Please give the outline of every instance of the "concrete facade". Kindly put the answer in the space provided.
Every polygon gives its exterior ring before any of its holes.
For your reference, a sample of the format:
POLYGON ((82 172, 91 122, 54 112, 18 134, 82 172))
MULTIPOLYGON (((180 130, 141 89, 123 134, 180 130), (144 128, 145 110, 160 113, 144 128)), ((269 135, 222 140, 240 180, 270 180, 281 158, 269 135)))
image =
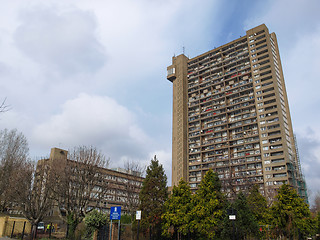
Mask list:
POLYGON ((190 59, 183 54, 172 58, 172 64, 167 69, 167 79, 173 83, 172 176, 172 185, 177 185, 181 178, 188 182, 194 192, 197 188, 202 178, 208 169, 213 169, 217 172, 222 183, 223 189, 228 197, 233 198, 238 191, 246 191, 254 184, 258 184, 261 191, 271 202, 276 193, 276 189, 284 183, 288 183, 296 188, 301 196, 307 199, 305 182, 302 174, 294 137, 277 40, 275 33, 270 34, 268 28, 263 24, 247 31, 246 35, 224 45, 190 59))
MULTIPOLYGON (((104 198, 98 201, 97 203, 97 199, 90 199, 92 203, 90 203, 87 210, 96 208, 101 210, 104 212, 110 212, 110 208, 113 206, 122 206, 122 212, 126 213, 127 210, 125 206, 127 201, 128 196, 130 196, 131 200, 136 200, 138 203, 140 189, 141 189, 144 178, 136 174, 138 173, 131 174, 127 173, 124 169, 113 170, 105 168, 96 167, 96 172, 101 173, 104 177, 104 181, 107 183, 102 186, 107 186, 107 190, 105 193, 104 198), (130 194, 126 193, 130 190, 130 194)), ((67 164, 67 161, 72 164, 73 161, 69 159, 68 155, 68 151, 62 149, 56 148, 51 148, 50 159, 43 159, 38 161, 37 169, 38 169, 40 176, 42 170, 47 168, 44 166, 52 164, 54 168, 54 166, 58 164, 61 166, 63 164, 67 164)), ((57 216, 60 214, 60 210, 57 207, 52 209, 48 212, 50 216, 57 216)), ((99 188, 101 186, 95 186, 99 188)))

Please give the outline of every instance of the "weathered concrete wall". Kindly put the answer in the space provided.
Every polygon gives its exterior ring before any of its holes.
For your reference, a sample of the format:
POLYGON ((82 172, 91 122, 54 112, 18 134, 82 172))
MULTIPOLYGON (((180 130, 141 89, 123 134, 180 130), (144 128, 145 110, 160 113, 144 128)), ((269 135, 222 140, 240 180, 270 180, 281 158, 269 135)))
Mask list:
POLYGON ((22 234, 24 224, 25 222, 25 231, 24 229, 25 234, 26 234, 30 233, 31 229, 31 225, 27 219, 23 218, 6 216, 1 216, 0 219, 0 237, 8 236, 10 237, 12 232, 13 226, 14 224, 14 230, 13 235, 17 235, 22 234))

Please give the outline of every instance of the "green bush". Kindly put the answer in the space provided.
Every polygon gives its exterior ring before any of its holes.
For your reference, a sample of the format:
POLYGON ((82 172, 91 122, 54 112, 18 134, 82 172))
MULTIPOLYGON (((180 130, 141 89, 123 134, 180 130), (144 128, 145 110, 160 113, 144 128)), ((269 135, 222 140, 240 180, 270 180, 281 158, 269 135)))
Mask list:
POLYGON ((108 220, 108 219, 107 215, 97 211, 98 210, 94 210, 92 211, 86 215, 85 220, 84 218, 87 229, 88 234, 89 233, 93 233, 96 229, 97 230, 104 225, 106 225, 108 220))

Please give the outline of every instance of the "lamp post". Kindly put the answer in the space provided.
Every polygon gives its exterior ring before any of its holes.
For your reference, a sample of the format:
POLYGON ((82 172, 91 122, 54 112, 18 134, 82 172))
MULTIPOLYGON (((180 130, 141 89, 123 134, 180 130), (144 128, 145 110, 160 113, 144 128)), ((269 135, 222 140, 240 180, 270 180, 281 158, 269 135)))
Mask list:
POLYGON ((236 238, 235 229, 235 223, 237 211, 233 208, 232 209, 228 209, 227 212, 229 216, 229 220, 233 221, 232 222, 233 230, 233 240, 237 239, 236 238))

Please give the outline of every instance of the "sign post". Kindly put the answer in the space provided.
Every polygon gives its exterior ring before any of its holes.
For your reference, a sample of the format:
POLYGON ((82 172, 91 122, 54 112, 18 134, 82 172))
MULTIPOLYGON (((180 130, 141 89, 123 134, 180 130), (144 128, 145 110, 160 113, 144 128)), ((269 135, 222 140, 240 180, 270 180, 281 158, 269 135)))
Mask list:
POLYGON ((109 240, 111 240, 112 234, 112 219, 111 222, 109 234, 109 240))
POLYGON ((138 222, 137 236, 137 240, 139 240, 139 231, 141 216, 141 210, 137 210, 136 213, 136 219, 138 222))
POLYGON ((112 220, 119 220, 118 231, 118 239, 120 239, 120 227, 121 211, 121 206, 116 206, 118 207, 111 207, 110 212, 110 217, 111 223, 109 239, 111 240, 112 234, 112 220))

